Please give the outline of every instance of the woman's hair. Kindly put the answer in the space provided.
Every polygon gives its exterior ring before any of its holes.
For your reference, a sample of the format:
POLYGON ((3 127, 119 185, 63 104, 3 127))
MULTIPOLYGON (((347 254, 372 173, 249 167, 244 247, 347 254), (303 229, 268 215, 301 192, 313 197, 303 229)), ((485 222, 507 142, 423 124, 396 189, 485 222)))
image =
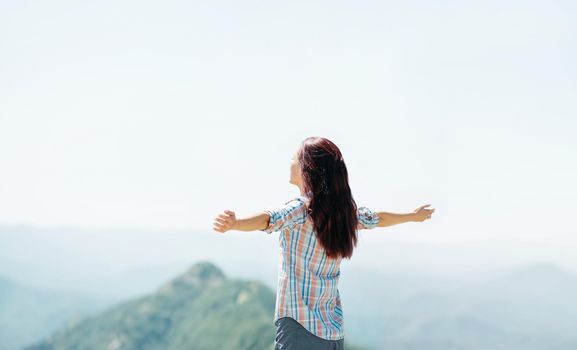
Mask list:
POLYGON ((348 181, 348 172, 341 153, 337 146, 328 139, 321 137, 308 137, 302 141, 297 154, 301 169, 303 192, 308 194, 310 198, 307 210, 312 220, 314 229, 321 244, 324 248, 328 257, 335 258, 340 256, 350 259, 357 242, 357 225, 358 221, 356 204, 352 196, 348 181))

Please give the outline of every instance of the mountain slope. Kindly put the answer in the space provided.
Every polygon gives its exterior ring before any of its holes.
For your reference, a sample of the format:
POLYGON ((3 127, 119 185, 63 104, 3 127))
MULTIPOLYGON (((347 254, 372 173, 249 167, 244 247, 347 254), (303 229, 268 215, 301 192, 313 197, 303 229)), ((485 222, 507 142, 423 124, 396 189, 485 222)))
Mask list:
MULTIPOLYGON (((270 350, 274 347, 275 329, 272 319, 274 314, 275 294, 266 286, 257 281, 230 280, 211 262, 201 262, 194 265, 181 275, 158 288, 155 293, 115 305, 105 310, 97 316, 89 317, 71 323, 51 335, 48 339, 28 347, 24 350, 95 349, 118 350, 154 350, 158 349, 169 350, 191 349, 204 350, 224 349, 239 350, 270 350)), ((347 350, 364 350, 346 343, 347 350)))
POLYGON ((204 262, 195 265, 183 274, 160 287, 155 293, 122 303, 108 309, 96 316, 83 319, 56 332, 49 339, 26 349, 167 349, 270 349, 274 340, 274 328, 272 321, 275 300, 275 296, 269 288, 258 282, 230 280, 212 263, 204 262))
POLYGON ((93 314, 105 308, 111 302, 92 297, 64 291, 46 290, 25 285, 7 278, 0 276, 0 350, 15 350, 45 337, 63 325, 67 320, 93 314))

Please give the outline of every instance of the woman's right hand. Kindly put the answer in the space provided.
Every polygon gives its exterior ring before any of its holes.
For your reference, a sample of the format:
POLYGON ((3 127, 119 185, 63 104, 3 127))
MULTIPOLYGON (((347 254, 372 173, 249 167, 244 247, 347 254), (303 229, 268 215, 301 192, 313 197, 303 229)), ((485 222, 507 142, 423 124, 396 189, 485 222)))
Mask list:
POLYGON ((431 215, 434 213, 435 209, 426 209, 428 208, 425 208, 430 206, 430 204, 426 204, 414 210, 413 214, 412 214, 414 219, 413 221, 421 222, 427 219, 430 219, 431 215))

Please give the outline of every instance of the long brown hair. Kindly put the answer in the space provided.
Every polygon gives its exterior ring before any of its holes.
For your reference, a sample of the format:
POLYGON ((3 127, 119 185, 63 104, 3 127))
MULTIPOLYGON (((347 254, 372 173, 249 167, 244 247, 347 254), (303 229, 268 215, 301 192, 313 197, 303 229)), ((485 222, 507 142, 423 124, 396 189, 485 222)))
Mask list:
POLYGON ((303 190, 310 198, 307 209, 313 223, 314 230, 320 243, 324 248, 328 257, 333 258, 341 257, 350 259, 358 240, 356 227, 358 222, 357 207, 352 195, 348 181, 348 172, 341 153, 338 147, 327 138, 312 136, 303 140, 297 152, 301 170, 303 190))

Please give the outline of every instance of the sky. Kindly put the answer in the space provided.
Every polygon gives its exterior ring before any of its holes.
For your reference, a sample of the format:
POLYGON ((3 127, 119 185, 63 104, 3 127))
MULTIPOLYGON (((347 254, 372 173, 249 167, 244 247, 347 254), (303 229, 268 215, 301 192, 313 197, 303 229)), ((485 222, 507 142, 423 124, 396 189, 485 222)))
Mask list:
POLYGON ((430 220, 382 229, 385 234, 368 237, 376 243, 397 242, 460 244, 491 242, 501 247, 527 247, 526 259, 547 259, 577 269, 575 209, 577 198, 577 117, 577 4, 569 1, 318 1, 233 1, 102 1, 94 3, 66 1, 1 1, 0 6, 0 225, 51 228, 122 229, 211 231, 214 217, 228 209, 241 216, 280 206, 300 192, 288 182, 291 156, 300 142, 308 136, 325 136, 339 147, 344 156, 355 201, 374 210, 405 213, 429 203, 435 212, 430 220))

